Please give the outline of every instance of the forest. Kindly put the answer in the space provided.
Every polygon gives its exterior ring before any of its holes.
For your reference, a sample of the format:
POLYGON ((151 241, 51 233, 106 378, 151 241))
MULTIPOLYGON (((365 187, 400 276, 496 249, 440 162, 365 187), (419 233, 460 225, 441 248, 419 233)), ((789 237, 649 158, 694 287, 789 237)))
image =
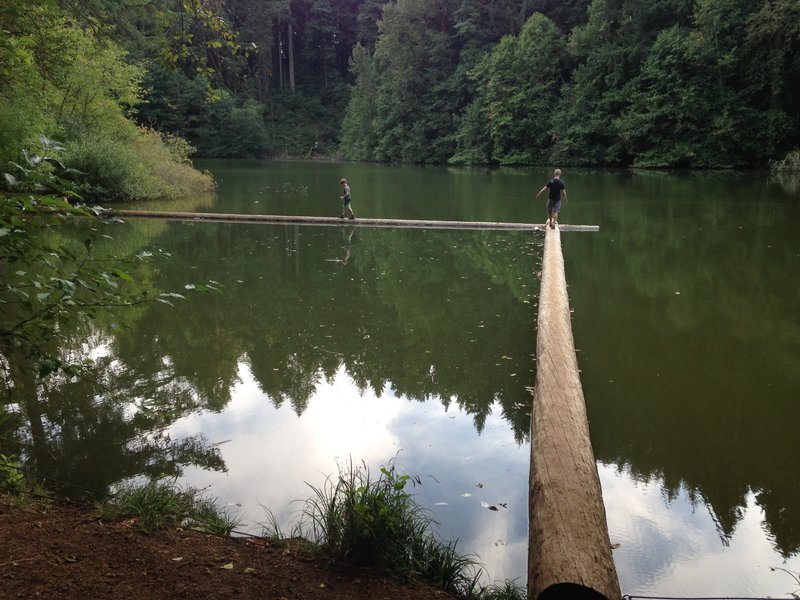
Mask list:
POLYGON ((0 0, 0 157, 4 172, 43 136, 63 143, 63 164, 81 173, 76 191, 109 200, 159 197, 206 184, 202 181, 175 181, 162 164, 187 165, 189 156, 258 158, 273 157, 329 158, 380 162, 678 168, 765 168, 798 148, 800 133, 800 2, 789 0, 0 0))

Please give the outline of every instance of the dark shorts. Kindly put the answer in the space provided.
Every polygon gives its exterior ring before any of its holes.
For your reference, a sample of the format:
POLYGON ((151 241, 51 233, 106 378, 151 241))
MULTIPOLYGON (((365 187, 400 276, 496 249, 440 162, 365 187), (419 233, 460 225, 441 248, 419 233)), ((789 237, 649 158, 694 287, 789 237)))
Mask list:
POLYGON ((561 204, 561 199, 554 199, 548 198, 547 209, 549 213, 556 212, 560 212, 561 204))
POLYGON ((343 205, 346 206, 350 206, 351 204, 351 198, 348 198, 343 200, 343 205))

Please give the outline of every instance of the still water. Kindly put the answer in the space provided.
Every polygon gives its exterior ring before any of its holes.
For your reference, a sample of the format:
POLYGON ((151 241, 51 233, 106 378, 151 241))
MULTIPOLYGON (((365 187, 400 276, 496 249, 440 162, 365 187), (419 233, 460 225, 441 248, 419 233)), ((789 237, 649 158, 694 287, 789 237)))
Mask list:
MULTIPOLYGON (((81 382, 60 382, 15 409, 31 417, 16 438, 21 453, 54 476, 100 490, 141 474, 173 473, 180 483, 207 489, 256 533, 269 519, 266 508, 289 531, 303 500, 348 461, 378 469, 394 459, 398 472, 419 476, 416 499, 435 514, 443 539, 457 538, 460 551, 478 555, 489 580, 526 579, 528 428, 535 369, 534 350, 542 233, 371 229, 354 226, 317 227, 133 220, 113 227, 114 245, 134 252, 157 249, 167 254, 147 276, 157 288, 171 292, 213 279, 225 287, 221 294, 191 295, 173 307, 155 303, 114 318, 98 319, 69 350, 94 356, 107 391, 99 394, 81 382)), ((795 183, 772 181, 764 174, 563 171, 570 195, 561 222, 600 225, 599 233, 562 233, 576 346, 616 563, 624 593, 635 595, 788 597, 800 587, 800 521, 800 319, 800 195, 795 183)), ((163 205, 163 209, 297 215, 339 215, 340 177, 350 179, 356 217, 543 222, 545 201, 533 198, 551 172, 541 169, 466 169, 237 161, 202 163, 220 183, 216 195, 163 205)))

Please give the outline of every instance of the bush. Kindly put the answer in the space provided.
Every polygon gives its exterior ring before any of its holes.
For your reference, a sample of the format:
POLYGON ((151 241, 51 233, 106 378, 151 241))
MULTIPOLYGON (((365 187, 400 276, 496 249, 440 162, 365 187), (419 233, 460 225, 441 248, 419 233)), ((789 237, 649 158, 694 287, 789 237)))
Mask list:
POLYGON ((104 137, 85 137, 69 145, 65 163, 82 174, 77 177, 76 191, 87 200, 107 202, 134 201, 175 198, 195 192, 206 191, 213 187, 213 182, 208 174, 198 173, 187 160, 192 148, 186 142, 174 137, 167 138, 166 142, 157 131, 140 127, 131 141, 120 141, 104 137))
POLYGON ((800 150, 793 150, 795 151, 789 152, 785 158, 779 161, 773 161, 769 164, 772 171, 787 171, 800 172, 800 150))
POLYGON ((224 97, 207 107, 203 125, 193 132, 197 139, 196 144, 203 149, 203 155, 208 156, 232 158, 261 158, 268 152, 268 139, 259 104, 251 100, 240 103, 229 96, 224 97))

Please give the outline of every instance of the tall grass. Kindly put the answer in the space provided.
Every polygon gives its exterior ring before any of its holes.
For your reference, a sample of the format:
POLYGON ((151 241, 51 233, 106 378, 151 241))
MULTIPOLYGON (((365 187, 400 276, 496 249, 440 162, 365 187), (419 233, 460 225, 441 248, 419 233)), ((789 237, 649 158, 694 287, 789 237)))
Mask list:
POLYGON ((100 510, 104 517, 110 519, 125 517, 135 517, 138 526, 147 531, 153 530, 166 525, 192 527, 217 535, 228 535, 238 526, 238 520, 217 507, 216 502, 203 496, 196 490, 190 488, 182 490, 170 483, 154 481, 144 484, 124 488, 103 503, 100 510))
MULTIPOLYGON (((302 511, 300 531, 332 558, 358 566, 376 568, 432 584, 449 593, 471 598, 510 598, 515 596, 491 596, 498 588, 483 588, 478 584, 482 571, 473 557, 460 555, 456 550, 457 541, 443 542, 435 537, 433 530, 437 524, 431 515, 416 503, 407 487, 421 483, 420 478, 397 474, 393 461, 380 469, 380 474, 376 479, 365 464, 355 465, 350 461, 340 472, 337 478, 328 477, 322 487, 310 486, 315 493, 305 503, 302 511)), ((514 588, 513 584, 507 582, 504 589, 514 588)), ((516 598, 523 598, 525 593, 520 593, 516 598)))

